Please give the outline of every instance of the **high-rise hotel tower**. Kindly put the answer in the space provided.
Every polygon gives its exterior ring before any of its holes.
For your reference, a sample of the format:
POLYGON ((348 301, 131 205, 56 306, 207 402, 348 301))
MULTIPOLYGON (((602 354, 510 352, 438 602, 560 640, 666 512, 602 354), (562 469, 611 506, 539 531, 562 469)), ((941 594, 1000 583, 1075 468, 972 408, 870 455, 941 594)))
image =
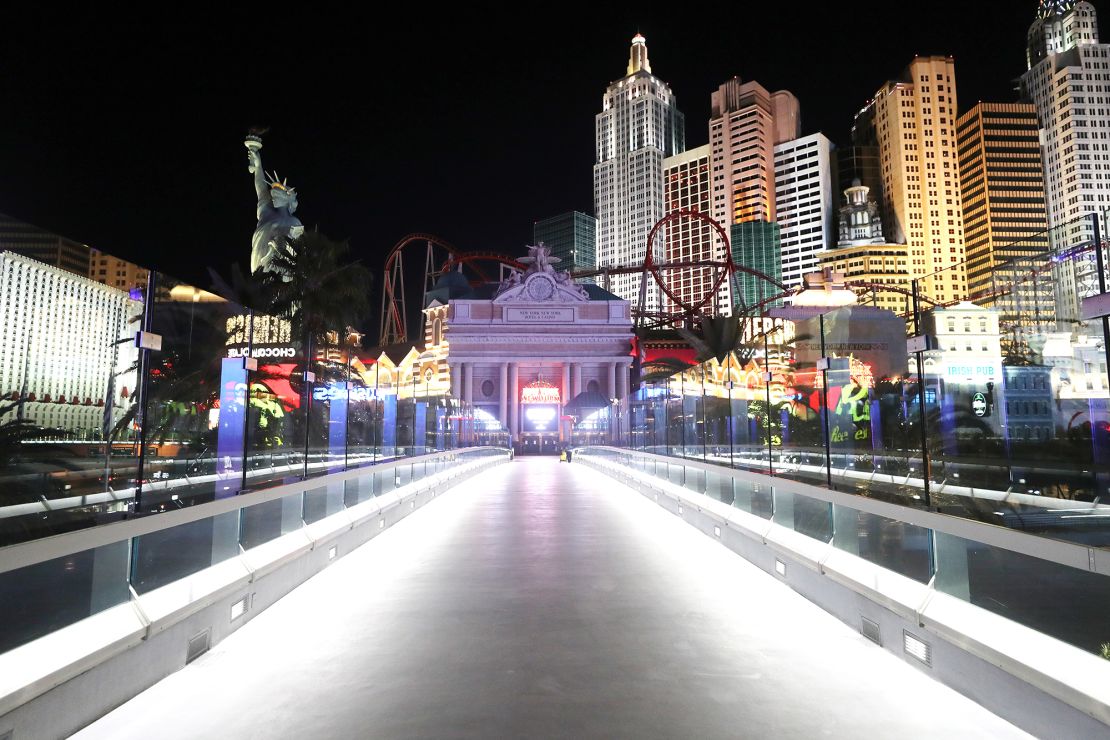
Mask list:
POLYGON ((924 278, 919 284, 927 296, 942 303, 964 300, 967 295, 961 189, 957 151, 957 99, 954 61, 950 56, 915 57, 901 79, 885 83, 858 116, 852 132, 857 144, 874 144, 878 146, 885 207, 883 221, 887 234, 895 243, 908 244, 910 278, 924 278))
MULTIPOLYGON (((594 205, 598 220, 597 263, 599 268, 641 265, 644 259, 650 230, 666 214, 663 159, 685 150, 684 118, 668 85, 652 74, 645 38, 637 33, 632 42, 626 76, 611 83, 604 94, 602 111, 595 118, 596 147, 594 173, 594 205)), ((608 287, 616 295, 638 305, 641 277, 636 274, 613 276, 608 287)), ((660 295, 654 284, 648 284, 645 307, 650 311, 660 310, 660 295)), ((662 257, 663 243, 655 244, 658 257, 662 257)))
MULTIPOLYGON (((1027 35, 1027 72, 1020 77, 1023 97, 1034 105, 1040 127, 1041 152, 1045 174, 1045 197, 1053 247, 1062 250, 1090 241, 1093 237, 1091 221, 1083 216, 1110 208, 1110 44, 1099 43, 1096 10, 1089 2, 1070 0, 1041 0, 1037 15, 1027 35)), ((1078 298, 1096 288, 1087 284, 1095 273, 1092 266, 1072 259, 1055 267, 1058 319, 1075 319, 1078 313, 1078 298)))

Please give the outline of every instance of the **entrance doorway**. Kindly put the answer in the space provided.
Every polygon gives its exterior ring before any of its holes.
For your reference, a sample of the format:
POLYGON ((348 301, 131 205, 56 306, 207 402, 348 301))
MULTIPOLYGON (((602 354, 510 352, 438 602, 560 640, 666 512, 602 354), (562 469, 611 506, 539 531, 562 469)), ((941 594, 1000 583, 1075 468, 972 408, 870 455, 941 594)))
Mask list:
POLYGON ((519 454, 526 455, 554 455, 559 453, 559 439, 558 434, 526 433, 521 434, 519 454))

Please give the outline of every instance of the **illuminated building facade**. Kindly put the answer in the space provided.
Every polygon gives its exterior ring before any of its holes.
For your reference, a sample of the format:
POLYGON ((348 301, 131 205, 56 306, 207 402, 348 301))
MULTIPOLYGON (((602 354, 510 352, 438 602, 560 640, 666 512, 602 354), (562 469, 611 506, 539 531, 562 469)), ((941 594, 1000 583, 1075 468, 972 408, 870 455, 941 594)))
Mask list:
POLYGON ((727 228, 731 224, 753 221, 772 222, 776 220, 775 188, 775 145, 798 137, 800 133, 800 112, 797 98, 788 91, 769 92, 755 81, 743 82, 735 76, 711 95, 711 117, 709 125, 713 188, 712 217, 727 228))
POLYGON ((909 291, 909 276, 906 270, 908 258, 908 249, 906 245, 888 244, 883 243, 839 247, 822 255, 820 261, 821 268, 843 275, 843 279, 856 285, 867 285, 874 305, 905 315, 911 301, 904 292, 883 290, 881 286, 889 285, 909 291))
MULTIPOLYGON (((737 263, 757 269, 778 279, 782 277, 781 231, 775 223, 777 215, 776 182, 776 145, 799 138, 800 132, 800 110, 797 98, 789 91, 770 92, 757 82, 733 77, 711 94, 711 116, 709 124, 709 137, 711 153, 712 217, 730 232, 732 254, 737 263), (737 231, 733 227, 737 224, 754 224, 737 231)), ((770 294, 771 286, 750 276, 743 275, 738 278, 740 295, 725 297, 724 304, 730 306, 746 306, 770 294)))
MULTIPOLYGON (((666 207, 668 214, 682 209, 709 215, 711 202, 710 147, 706 145, 667 158, 664 162, 664 172, 666 207)), ((725 260, 724 246, 715 229, 707 222, 692 218, 680 218, 667 224, 657 239, 663 241, 665 263, 725 260)), ((666 273, 668 286, 686 306, 697 306, 712 290, 717 273, 712 267, 692 267, 666 273)), ((719 315, 729 315, 731 307, 729 303, 729 290, 727 282, 719 290, 719 294, 705 305, 705 310, 710 313, 716 306, 719 315)), ((681 308, 664 295, 662 299, 664 312, 680 312, 681 308)))
MULTIPOLYGON (((528 270, 501 283, 471 286, 457 273, 447 273, 429 294, 423 347, 403 347, 367 360, 368 377, 380 372, 376 392, 404 398, 447 395, 474 409, 478 424, 506 430, 523 451, 551 451, 559 444, 581 439, 592 415, 609 413, 602 409, 610 399, 628 398, 633 334, 629 302, 595 285, 576 283, 566 272, 556 269, 544 247, 533 247, 528 270)), ((605 427, 594 441, 611 436, 607 417, 605 427)))
POLYGON ((835 147, 821 132, 777 144, 774 148, 774 157, 776 218, 781 230, 781 280, 789 288, 801 286, 805 275, 819 268, 819 255, 835 241, 832 229, 835 199, 831 158, 835 147))
POLYGON ((908 271, 909 249, 906 244, 889 244, 884 236, 880 208, 870 195, 870 189, 857 180, 844 192, 844 204, 839 211, 839 236, 837 247, 820 255, 819 264, 823 270, 842 275, 843 279, 858 285, 868 286, 875 305, 905 315, 908 304, 906 294, 912 288, 908 271), (900 290, 882 290, 886 284, 900 290))
MULTIPOLYGON (((1049 227, 1053 227, 1053 248, 1064 249, 1093 239, 1092 224, 1081 216, 1110 208, 1110 145, 1107 139, 1107 118, 1110 102, 1110 44, 1100 43, 1096 9, 1088 2, 1042 0, 1027 36, 1027 70, 1021 77, 1022 97, 1035 107, 1040 130, 1041 153, 1049 227)), ((1068 260, 1055 266, 1053 277, 1059 288, 1056 293, 1057 309, 1060 319, 1076 319, 1079 311, 1079 297, 1095 291, 1093 261, 1068 260)))
POLYGON ((106 415, 113 423, 123 416, 136 385, 133 367, 138 354, 133 341, 116 342, 133 335, 136 327, 130 320, 141 312, 141 303, 130 300, 127 292, 108 287, 68 271, 10 252, 1 252, 0 257, 0 391, 5 399, 24 398, 22 416, 40 426, 64 429, 83 439, 98 439, 102 433, 106 415), (113 409, 106 414, 105 404, 111 403, 113 409))
MULTIPOLYGON (((738 264, 750 268, 781 282, 781 232, 778 224, 761 221, 748 221, 730 226, 730 235, 733 260, 738 264)), ((738 294, 736 298, 736 311, 741 314, 782 292, 779 287, 757 276, 739 272, 736 278, 738 294)))
POLYGON ((906 70, 902 79, 885 83, 857 117, 854 135, 859 141, 874 140, 879 150, 884 200, 884 224, 890 241, 909 245, 908 271, 913 278, 932 276, 921 285, 929 296, 940 302, 962 300, 967 294, 962 206, 957 153, 957 97, 954 61, 950 56, 915 57, 906 70))
POLYGON ((535 222, 533 229, 533 243, 546 245, 551 250, 551 254, 561 260, 560 267, 572 272, 595 270, 597 264, 597 254, 596 249, 598 220, 592 216, 576 211, 573 211, 535 222))
POLYGON ((149 275, 149 270, 124 260, 112 256, 95 249, 91 249, 89 258, 90 264, 88 277, 95 281, 121 290, 128 291, 134 288, 146 286, 149 275))
POLYGON ((1038 124, 1034 107, 1029 104, 978 103, 960 117, 958 125, 960 173, 968 265, 967 272, 969 293, 974 299, 1005 292, 1017 311, 1033 320, 1039 315, 1050 316, 1053 310, 1051 281, 1030 279, 1036 264, 1020 258, 1032 258, 1049 250, 1038 124))
MULTIPOLYGON (((595 118, 594 204, 598 221, 597 242, 597 267, 641 265, 644 260, 648 233, 665 214, 663 164, 665 158, 685 150, 685 123, 670 87, 652 74, 645 38, 638 34, 633 38, 626 76, 610 84, 603 97, 603 110, 595 118)), ((637 302, 641 279, 637 274, 612 276, 609 289, 625 300, 637 302)), ((649 284, 646 305, 647 310, 658 310, 660 305, 659 290, 649 284)))
POLYGON ((994 435, 1001 434, 1006 427, 1005 410, 998 407, 997 401, 1005 397, 1001 335, 998 312, 967 302, 963 302, 949 307, 930 310, 923 314, 924 330, 935 338, 936 348, 923 353, 925 382, 930 390, 927 394, 941 410, 941 437, 951 446, 958 435, 974 434, 976 426, 994 435), (974 416, 978 419, 974 424, 967 421, 977 407, 974 416), (985 406, 977 406, 977 399, 985 406))

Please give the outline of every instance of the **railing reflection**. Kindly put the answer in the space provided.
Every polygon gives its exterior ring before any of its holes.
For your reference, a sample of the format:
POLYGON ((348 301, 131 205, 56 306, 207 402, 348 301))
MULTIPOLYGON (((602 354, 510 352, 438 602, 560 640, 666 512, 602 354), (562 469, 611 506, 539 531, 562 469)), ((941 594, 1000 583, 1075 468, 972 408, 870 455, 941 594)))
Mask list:
MULTIPOLYGON (((0 401, 0 547, 130 517, 160 513, 298 479, 435 452, 482 445, 508 447, 505 430, 478 428, 473 405, 452 397, 444 386, 399 365, 380 362, 358 350, 356 338, 294 336, 290 322, 186 285, 165 274, 152 272, 145 287, 127 293, 102 285, 76 297, 97 323, 96 346, 76 328, 58 339, 58 357, 44 357, 29 350, 0 401), (55 377, 64 363, 94 390, 72 391, 55 377)), ((27 303, 23 319, 28 327, 40 325, 57 307, 27 303)), ((25 259, 17 267, 58 280, 80 280, 50 273, 52 269, 25 259)))
POLYGON ((883 286, 871 286, 864 303, 822 306, 819 300, 798 300, 792 305, 739 309, 743 338, 718 358, 698 362, 667 377, 648 377, 625 404, 632 428, 619 446, 744 469, 1055 538, 1103 547, 1110 546, 1110 382, 1107 377, 1108 332, 1105 318, 1083 319, 1083 301, 1106 291, 1100 216, 1094 215, 1007 247, 1000 253, 1020 255, 997 265, 990 287, 959 301, 941 299, 951 286, 963 284, 963 264, 889 288, 904 308, 892 311, 894 301, 877 297, 883 286))

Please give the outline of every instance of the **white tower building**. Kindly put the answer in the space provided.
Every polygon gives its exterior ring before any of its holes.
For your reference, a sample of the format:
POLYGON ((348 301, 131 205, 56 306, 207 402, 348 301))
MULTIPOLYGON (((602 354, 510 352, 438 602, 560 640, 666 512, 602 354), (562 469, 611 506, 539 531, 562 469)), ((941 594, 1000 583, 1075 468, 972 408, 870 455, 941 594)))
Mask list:
MULTIPOLYGON (((1041 0, 1037 15, 1027 35, 1027 70, 1021 77, 1022 95, 1035 106, 1040 127, 1046 203, 1053 248, 1063 250, 1093 239, 1091 221, 1080 217, 1110 208, 1110 46, 1099 42, 1096 11, 1089 2, 1072 0, 1041 0)), ((1077 318, 1079 299, 1095 288, 1085 284, 1093 279, 1094 267, 1073 259, 1054 266, 1058 319, 1077 318)))
POLYGON ((786 287, 802 286, 803 276, 819 269, 820 253, 834 244, 832 217, 835 201, 831 163, 832 144, 825 135, 818 133, 778 144, 774 148, 774 180, 776 217, 781 229, 781 280, 786 287))
POLYGON ((131 300, 128 293, 11 252, 0 252, 0 391, 6 399, 25 398, 23 415, 39 426, 62 429, 78 439, 92 439, 103 430, 106 402, 112 402, 111 423, 122 417, 138 382, 133 367, 138 355, 133 343, 118 341, 134 334, 135 326, 131 321, 141 310, 141 303, 131 300))
MULTIPOLYGON (((668 85, 652 75, 645 38, 637 33, 632 42, 626 76, 610 84, 603 97, 603 110, 595 118, 596 147, 594 173, 594 194, 595 212, 598 219, 597 267, 636 266, 644 261, 649 231, 666 213, 664 193, 664 158, 685 150, 684 118, 668 85)), ((613 276, 608 288, 622 299, 638 305, 641 277, 637 275, 613 276)), ((660 310, 660 296, 654 285, 649 283, 645 308, 654 311, 660 310)), ((659 240, 656 257, 662 257, 663 243, 659 240)))

